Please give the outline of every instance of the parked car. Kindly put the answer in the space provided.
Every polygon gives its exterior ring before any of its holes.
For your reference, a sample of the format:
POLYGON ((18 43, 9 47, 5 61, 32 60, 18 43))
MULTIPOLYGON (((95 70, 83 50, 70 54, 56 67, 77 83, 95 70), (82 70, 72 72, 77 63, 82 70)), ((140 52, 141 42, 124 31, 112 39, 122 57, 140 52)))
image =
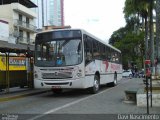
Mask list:
POLYGON ((124 70, 122 74, 122 77, 127 77, 131 78, 132 76, 132 71, 130 70, 124 70))

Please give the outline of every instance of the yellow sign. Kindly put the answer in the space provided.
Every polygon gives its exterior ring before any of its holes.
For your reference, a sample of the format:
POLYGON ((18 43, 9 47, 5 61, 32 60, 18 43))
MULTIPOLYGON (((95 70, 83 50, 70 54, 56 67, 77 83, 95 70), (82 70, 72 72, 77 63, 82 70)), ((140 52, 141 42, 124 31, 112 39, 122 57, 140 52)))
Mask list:
MULTIPOLYGON (((9 56, 9 69, 10 71, 19 70, 26 70, 26 62, 25 57, 14 56, 16 57, 11 56, 10 58, 9 56)), ((0 56, 0 70, 2 71, 6 71, 6 57, 4 56, 0 56)))

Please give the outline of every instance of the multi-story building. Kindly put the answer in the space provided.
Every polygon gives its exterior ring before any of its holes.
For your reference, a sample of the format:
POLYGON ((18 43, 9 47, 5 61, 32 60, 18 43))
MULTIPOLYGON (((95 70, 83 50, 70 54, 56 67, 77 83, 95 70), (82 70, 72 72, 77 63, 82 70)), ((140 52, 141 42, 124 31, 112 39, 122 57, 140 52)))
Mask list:
POLYGON ((64 0, 32 0, 38 7, 34 9, 36 11, 38 16, 37 15, 36 25, 38 29, 42 29, 45 26, 64 26, 64 9, 63 11, 64 4, 64 0))
POLYGON ((35 20, 37 16, 37 14, 29 8, 37 7, 34 3, 29 0, 0 0, 0 20, 2 20, 8 22, 9 26, 9 37, 8 42, 13 41, 16 43, 25 44, 33 44, 34 42, 34 38, 36 31, 35 20))

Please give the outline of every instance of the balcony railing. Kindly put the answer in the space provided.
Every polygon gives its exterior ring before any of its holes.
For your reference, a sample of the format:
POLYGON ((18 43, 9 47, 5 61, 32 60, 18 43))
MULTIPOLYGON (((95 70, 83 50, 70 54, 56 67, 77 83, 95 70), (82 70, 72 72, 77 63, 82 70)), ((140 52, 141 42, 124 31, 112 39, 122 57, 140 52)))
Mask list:
POLYGON ((18 20, 14 20, 14 25, 25 28, 26 29, 36 32, 36 26, 29 24, 23 21, 18 20))
POLYGON ((29 38, 21 37, 17 37, 16 42, 16 43, 21 44, 31 44, 29 45, 33 44, 34 40, 29 38))

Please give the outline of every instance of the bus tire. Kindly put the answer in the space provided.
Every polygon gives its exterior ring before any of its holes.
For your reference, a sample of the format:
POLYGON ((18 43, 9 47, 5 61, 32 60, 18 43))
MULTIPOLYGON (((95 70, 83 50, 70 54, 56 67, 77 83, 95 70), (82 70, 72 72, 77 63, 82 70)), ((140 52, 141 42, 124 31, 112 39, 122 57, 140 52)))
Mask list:
POLYGON ((99 90, 100 84, 100 82, 99 78, 96 74, 94 78, 93 86, 89 89, 92 94, 96 94, 99 90))
POLYGON ((113 87, 117 85, 117 72, 115 72, 114 75, 114 82, 113 80, 112 85, 113 87))

